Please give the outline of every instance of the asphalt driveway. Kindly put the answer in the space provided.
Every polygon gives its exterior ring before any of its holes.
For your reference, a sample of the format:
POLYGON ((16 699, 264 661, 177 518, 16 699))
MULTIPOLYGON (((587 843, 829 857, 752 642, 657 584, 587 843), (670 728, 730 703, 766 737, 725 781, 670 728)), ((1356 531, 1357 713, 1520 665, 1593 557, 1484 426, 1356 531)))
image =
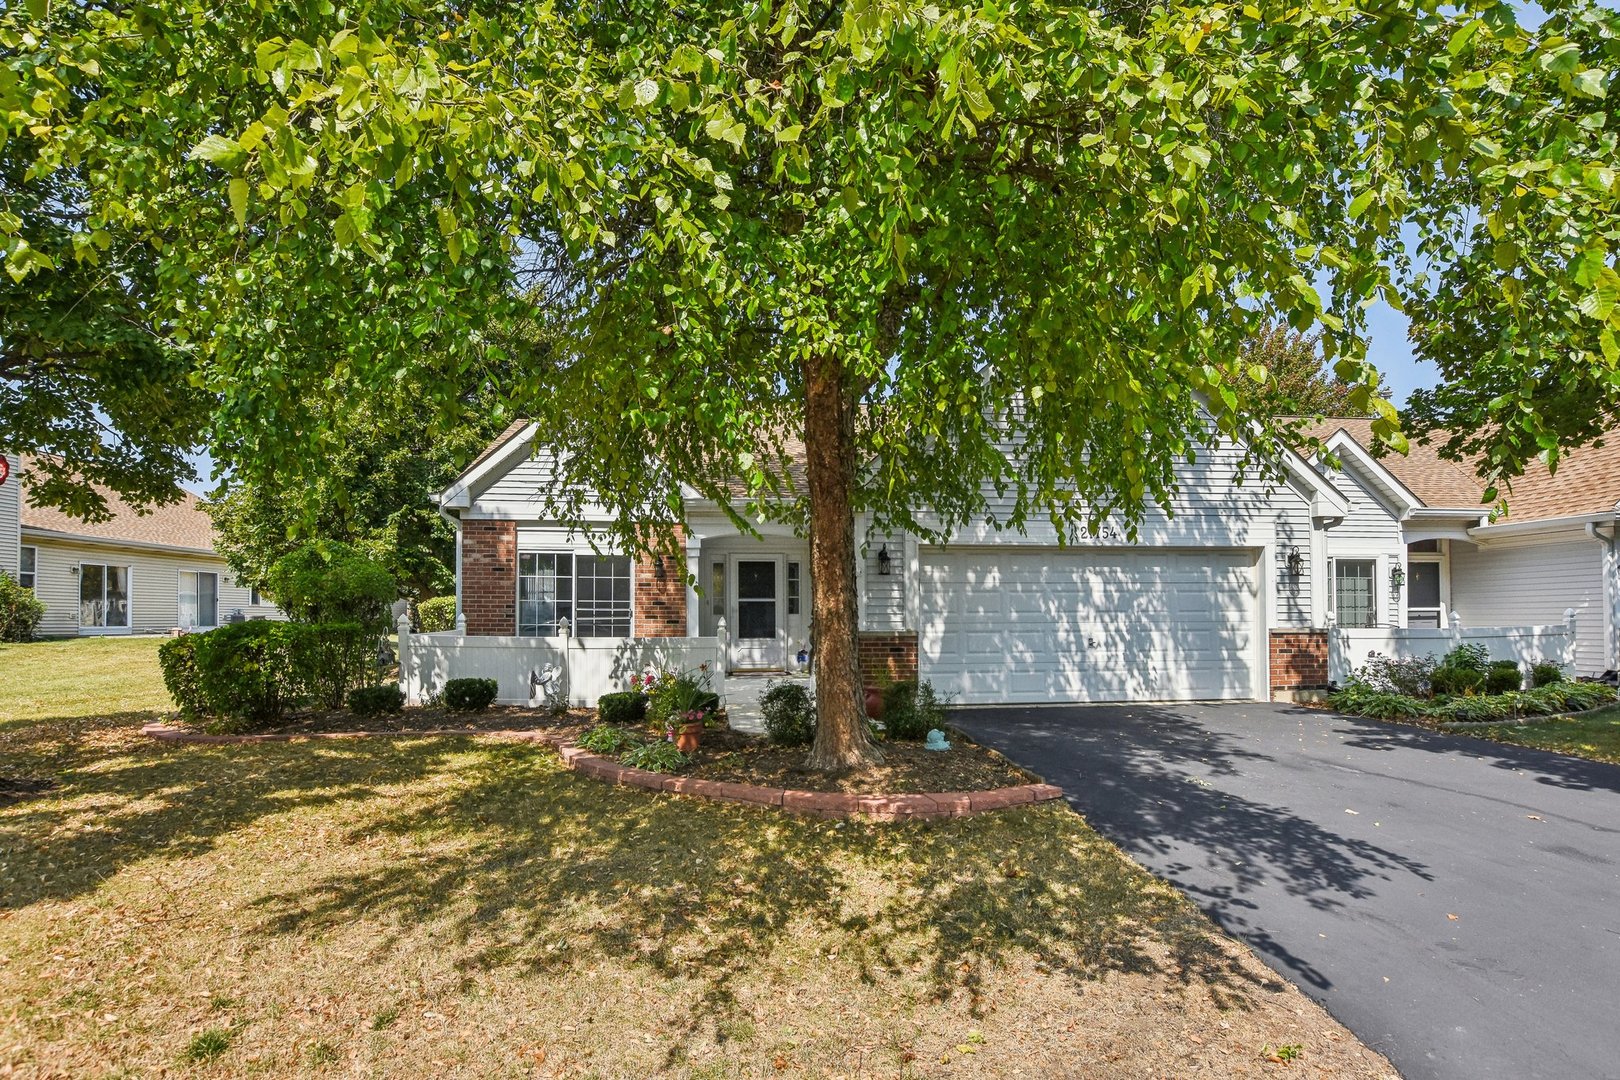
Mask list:
POLYGON ((1208 913, 1412 1078, 1620 1077, 1620 767, 1280 704, 966 708, 953 715, 955 725, 1065 790, 1073 807, 1136 859, 1183 890, 1208 913))

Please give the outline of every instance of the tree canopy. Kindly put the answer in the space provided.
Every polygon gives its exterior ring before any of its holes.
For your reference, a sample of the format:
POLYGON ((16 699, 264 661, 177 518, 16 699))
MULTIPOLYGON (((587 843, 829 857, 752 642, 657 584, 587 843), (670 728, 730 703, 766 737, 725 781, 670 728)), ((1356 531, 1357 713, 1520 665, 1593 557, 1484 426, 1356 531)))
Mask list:
MULTIPOLYGON (((1309 332, 1294 331, 1285 324, 1275 323, 1262 328, 1244 344, 1228 376, 1241 385, 1244 378, 1253 384, 1247 391, 1259 410, 1278 416, 1338 416, 1357 415, 1356 385, 1346 381, 1325 365, 1317 336, 1309 332)), ((1380 385, 1377 396, 1388 399, 1388 386, 1380 385)))
MULTIPOLYGON (((1420 420, 1474 419, 1467 437, 1502 476, 1589 433, 1618 402, 1613 226, 1617 181, 1613 100, 1620 17, 1588 2, 1555 3, 1533 31, 1505 3, 1204 3, 1114 10, 1032 1, 993 6, 889 1, 580 6, 515 3, 483 13, 435 3, 174 3, 129 9, 34 4, 0 15, 0 122, 32 185, 82 175, 74 259, 95 266, 112 237, 141 236, 153 252, 148 321, 195 359, 191 382, 213 400, 211 439, 241 476, 322 471, 340 437, 333 404, 405 377, 421 383, 424 409, 445 408, 490 365, 522 373, 500 389, 568 452, 560 511, 588 484, 641 543, 658 508, 678 517, 675 477, 726 507, 805 523, 810 535, 822 706, 816 760, 856 762, 865 754, 853 668, 853 516, 941 537, 1004 491, 1006 528, 1043 516, 1074 532, 1172 498, 1176 464, 1216 437, 1248 436, 1256 469, 1296 435, 1226 374, 1244 342, 1273 319, 1319 336, 1325 360, 1396 449, 1404 442, 1365 355, 1365 307, 1381 297, 1416 314, 1424 349, 1459 386, 1420 420), (564 345, 541 356, 522 351, 509 325, 538 317, 564 345), (810 447, 809 483, 795 487, 784 457, 798 436, 810 447)), ((29 223, 0 216, 8 273, 23 283, 52 271, 29 223)))

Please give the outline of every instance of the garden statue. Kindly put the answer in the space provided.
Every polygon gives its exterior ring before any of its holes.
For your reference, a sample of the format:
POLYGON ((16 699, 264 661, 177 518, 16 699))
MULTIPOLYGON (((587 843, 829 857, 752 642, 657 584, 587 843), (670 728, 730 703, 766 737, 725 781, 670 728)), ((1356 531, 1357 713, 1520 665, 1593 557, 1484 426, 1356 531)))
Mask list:
POLYGON ((945 739, 944 734, 940 729, 931 729, 927 734, 924 745, 924 749, 934 751, 945 751, 951 749, 951 744, 945 739))

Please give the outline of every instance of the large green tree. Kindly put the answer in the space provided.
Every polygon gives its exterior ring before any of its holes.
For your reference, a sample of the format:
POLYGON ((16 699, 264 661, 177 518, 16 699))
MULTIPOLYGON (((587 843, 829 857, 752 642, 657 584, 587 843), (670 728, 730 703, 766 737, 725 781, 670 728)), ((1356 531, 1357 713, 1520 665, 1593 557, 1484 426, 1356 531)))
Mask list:
MULTIPOLYGON (((1384 437, 1403 441, 1365 357, 1364 309, 1379 296, 1419 312, 1425 326, 1487 326, 1503 371, 1555 366, 1560 392, 1615 403, 1612 224, 1617 187, 1611 88, 1620 48, 1616 15, 1586 3, 1554 3, 1536 31, 1520 28, 1506 3, 1336 0, 1091 8, 1029 0, 996 6, 901 1, 579 5, 512 3, 484 14, 432 3, 172 3, 118 11, 58 3, 0 15, 0 121, 34 177, 85 167, 84 231, 144 228, 158 256, 150 309, 197 351, 197 385, 217 399, 212 438, 241 475, 321 470, 337 434, 322 403, 407 377, 427 388, 425 408, 453 402, 479 364, 510 364, 524 375, 500 387, 566 451, 553 509, 568 514, 588 488, 619 513, 625 534, 650 545, 682 513, 676 479, 738 514, 791 519, 809 531, 820 716, 812 763, 830 768, 869 760, 855 656, 855 520, 943 537, 1001 492, 999 525, 1015 529, 1040 516, 1073 533, 1173 498, 1176 465, 1212 440, 1244 436, 1257 470, 1297 436, 1225 374, 1243 342, 1273 318, 1320 335, 1324 356, 1384 437), (537 316, 566 344, 545 357, 514 353, 507 323, 537 316), (1494 274, 1521 284, 1493 298, 1478 266, 1484 227, 1494 274), (803 482, 785 464, 797 439, 809 448, 803 482)), ((1534 392, 1509 386, 1480 429, 1499 471, 1590 430, 1590 408, 1567 423, 1534 392)), ((27 228, 0 220, 9 265, 28 278, 27 228)))
MULTIPOLYGON (((1227 377, 1240 386, 1249 383, 1246 392, 1257 410, 1281 416, 1356 416, 1358 383, 1347 381, 1324 363, 1319 337, 1316 333, 1296 331, 1283 323, 1274 323, 1260 328, 1245 344, 1227 377)), ((1380 385, 1377 396, 1388 399, 1388 387, 1380 385)))

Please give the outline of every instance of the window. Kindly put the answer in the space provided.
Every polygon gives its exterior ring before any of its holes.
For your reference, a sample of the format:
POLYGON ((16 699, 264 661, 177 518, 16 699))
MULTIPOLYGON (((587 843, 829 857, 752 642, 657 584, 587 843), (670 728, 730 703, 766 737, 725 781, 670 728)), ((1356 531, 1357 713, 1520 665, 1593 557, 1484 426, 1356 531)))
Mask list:
POLYGON ((518 635, 523 636, 557 636, 561 620, 568 619, 573 637, 629 637, 632 623, 632 564, 629 557, 560 553, 526 552, 519 554, 518 635))
POLYGON ((791 615, 799 615, 801 610, 800 589, 800 575, 801 571, 799 562, 788 562, 786 568, 786 591, 787 613, 791 615))
POLYGON ((180 582, 178 612, 180 626, 188 629, 196 627, 212 628, 218 626, 218 576, 214 573, 181 571, 179 578, 180 582))
POLYGON ((627 557, 617 556, 579 555, 575 561, 575 598, 576 622, 574 634, 584 637, 629 637, 631 632, 631 560, 627 557))
POLYGON ((518 633, 522 636, 557 636, 559 620, 567 619, 572 622, 573 557, 567 554, 535 553, 521 553, 519 557, 518 633))
POLYGON ((712 614, 717 617, 723 617, 725 613, 725 586, 726 582, 725 565, 724 561, 717 561, 712 564, 711 586, 712 598, 712 614))
POLYGON ((1440 540, 1430 540, 1414 542, 1407 546, 1409 553, 1418 554, 1441 554, 1440 540))
POLYGON ((262 599, 260 589, 255 586, 250 588, 250 606, 262 606, 262 599))
POLYGON ((129 567, 87 563, 80 565, 80 626, 87 628, 128 628, 130 624, 129 591, 129 567))
POLYGON ((37 549, 32 546, 23 546, 20 550, 20 558, 18 584, 31 590, 35 588, 37 561, 37 549))
POLYGON ((1376 560, 1349 560, 1339 559, 1335 565, 1334 581, 1335 589, 1335 608, 1338 625, 1348 628, 1364 628, 1376 625, 1376 560))

